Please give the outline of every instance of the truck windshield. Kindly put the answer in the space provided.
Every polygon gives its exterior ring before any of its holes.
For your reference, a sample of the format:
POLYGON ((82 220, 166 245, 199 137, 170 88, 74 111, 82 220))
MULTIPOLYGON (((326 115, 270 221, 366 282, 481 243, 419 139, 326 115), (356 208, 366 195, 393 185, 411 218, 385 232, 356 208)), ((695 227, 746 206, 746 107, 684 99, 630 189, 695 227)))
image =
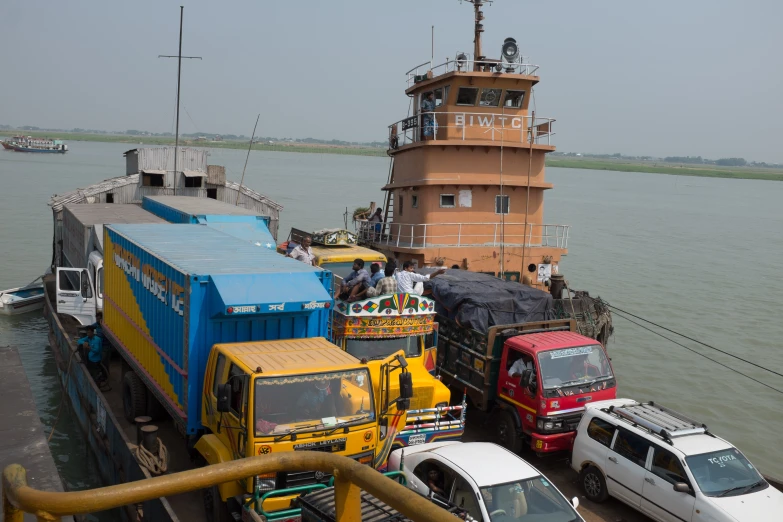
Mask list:
POLYGON ((362 420, 373 420, 375 416, 373 405, 372 383, 367 369, 350 370, 309 375, 296 375, 281 377, 255 378, 255 436, 281 435, 293 430, 298 432, 326 428, 339 424, 348 424, 362 420))
POLYGON ((752 464, 735 448, 729 448, 723 450, 686 457, 685 459, 700 489, 706 496, 730 496, 741 495, 766 488, 767 484, 752 464))
POLYGON ((350 354, 359 359, 366 358, 369 360, 379 360, 387 357, 400 350, 404 350, 406 357, 417 357, 421 355, 421 345, 420 340, 422 336, 405 336, 407 337, 389 338, 355 339, 346 339, 346 351, 350 354))
POLYGON ((613 377, 612 370, 601 346, 597 345, 551 350, 539 353, 538 357, 544 389, 549 389, 606 379, 613 377))
POLYGON ((531 520, 553 522, 576 522, 581 520, 573 508, 554 486, 542 476, 534 478, 480 489, 485 506, 492 522, 510 522, 516 520, 531 520))

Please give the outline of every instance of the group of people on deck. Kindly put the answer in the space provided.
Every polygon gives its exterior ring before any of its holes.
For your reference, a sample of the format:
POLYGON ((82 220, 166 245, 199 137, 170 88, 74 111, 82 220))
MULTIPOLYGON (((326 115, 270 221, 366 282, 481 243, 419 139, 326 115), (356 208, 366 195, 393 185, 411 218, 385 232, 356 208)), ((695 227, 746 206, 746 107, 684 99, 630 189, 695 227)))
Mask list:
POLYGON ((403 265, 402 270, 398 270, 394 261, 390 261, 385 265, 383 277, 380 273, 380 263, 373 263, 370 268, 372 275, 364 268, 365 262, 361 259, 355 259, 353 266, 353 271, 342 282, 338 293, 338 297, 349 301, 353 301, 375 296, 396 293, 404 293, 420 295, 424 292, 423 283, 445 272, 445 268, 441 268, 435 272, 427 275, 415 273, 415 264, 411 261, 406 261, 403 265))

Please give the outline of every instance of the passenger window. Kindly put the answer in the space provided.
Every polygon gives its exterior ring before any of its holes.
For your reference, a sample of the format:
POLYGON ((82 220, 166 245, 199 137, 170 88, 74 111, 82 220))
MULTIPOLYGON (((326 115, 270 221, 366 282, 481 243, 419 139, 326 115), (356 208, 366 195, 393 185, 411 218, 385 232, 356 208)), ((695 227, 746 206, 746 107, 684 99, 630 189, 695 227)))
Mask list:
POLYGON ((469 106, 475 106, 478 95, 478 88, 466 87, 460 87, 458 94, 457 101, 456 105, 469 106))
POLYGON ((611 445, 612 438, 615 430, 615 426, 599 418, 593 418, 587 429, 587 433, 589 437, 608 447, 611 445))
POLYGON ((450 470, 440 463, 433 460, 425 460, 414 468, 414 475, 428 487, 445 500, 448 500, 454 481, 454 477, 450 470))
POLYGON ((450 502, 459 508, 465 510, 475 520, 479 522, 483 520, 478 504, 476 495, 472 487, 461 477, 456 477, 454 491, 450 502))
POLYGON ((59 274, 59 290, 64 291, 76 291, 76 289, 70 278, 71 274, 74 272, 72 271, 61 270, 59 274))
POLYGON ((644 467, 646 463, 647 456, 649 451, 650 445, 646 440, 641 437, 621 429, 617 435, 613 449, 618 454, 638 465, 644 467))
POLYGON ((678 458, 673 454, 658 447, 654 447, 654 451, 651 472, 672 484, 680 482, 684 483, 688 483, 683 467, 678 458))
POLYGON ((506 93, 504 103, 504 107, 509 108, 522 108, 525 94, 525 91, 507 90, 506 93))
POLYGON ((223 383, 221 380, 224 372, 226 359, 222 353, 218 355, 218 356, 214 378, 213 387, 213 393, 217 398, 218 392, 218 386, 223 383))
POLYGON ((483 89, 481 95, 479 106, 484 107, 497 107, 500 102, 502 91, 502 89, 483 89))
POLYGON ((232 392, 230 400, 230 410, 239 418, 241 418, 243 407, 243 398, 245 382, 245 375, 243 371, 234 364, 232 364, 229 373, 229 382, 232 388, 232 392))

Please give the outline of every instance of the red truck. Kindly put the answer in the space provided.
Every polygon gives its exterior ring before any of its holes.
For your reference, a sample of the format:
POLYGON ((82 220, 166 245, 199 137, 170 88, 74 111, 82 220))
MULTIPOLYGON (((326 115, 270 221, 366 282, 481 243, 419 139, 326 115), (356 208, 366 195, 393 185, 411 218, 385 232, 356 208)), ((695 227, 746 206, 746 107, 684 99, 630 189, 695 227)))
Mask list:
POLYGON ((439 314, 438 351, 437 370, 443 381, 456 392, 465 391, 473 406, 491 414, 491 425, 500 444, 517 454, 525 441, 539 454, 571 449, 578 424, 588 402, 616 398, 616 379, 603 346, 595 340, 576 333, 576 321, 567 319, 494 326, 488 328, 486 334, 472 328, 462 326, 454 320, 439 314))

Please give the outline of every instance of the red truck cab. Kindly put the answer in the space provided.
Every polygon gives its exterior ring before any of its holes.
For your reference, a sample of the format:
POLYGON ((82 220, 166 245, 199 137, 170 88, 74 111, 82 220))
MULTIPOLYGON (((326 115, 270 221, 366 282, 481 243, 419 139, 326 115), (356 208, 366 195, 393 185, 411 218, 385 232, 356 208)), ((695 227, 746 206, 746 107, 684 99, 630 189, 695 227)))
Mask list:
POLYGON ((595 340, 570 331, 545 331, 508 337, 504 342, 497 381, 497 411, 495 416, 496 428, 501 444, 515 451, 519 451, 523 439, 530 441, 531 449, 540 453, 568 451, 572 448, 576 428, 584 411, 585 403, 616 398, 616 382, 610 362, 603 347, 595 340))

